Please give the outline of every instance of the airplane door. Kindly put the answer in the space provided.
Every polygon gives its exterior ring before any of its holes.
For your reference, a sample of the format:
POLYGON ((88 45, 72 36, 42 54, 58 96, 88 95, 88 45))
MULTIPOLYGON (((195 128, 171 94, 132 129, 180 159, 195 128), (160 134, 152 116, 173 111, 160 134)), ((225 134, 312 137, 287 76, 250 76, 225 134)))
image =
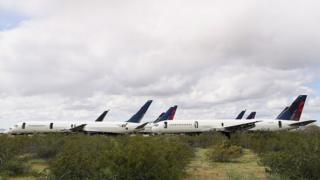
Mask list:
POLYGON ((53 129, 53 123, 50 123, 50 127, 48 128, 53 129))
POLYGON ((25 121, 23 124, 22 122, 22 129, 25 129, 26 125, 25 121))
POLYGON ((195 121, 194 126, 196 128, 198 128, 199 124, 198 125, 198 121, 195 121))
POLYGON ((168 128, 168 122, 164 122, 164 128, 168 128))
POLYGON ((278 121, 278 124, 279 128, 282 128, 282 121, 278 121))

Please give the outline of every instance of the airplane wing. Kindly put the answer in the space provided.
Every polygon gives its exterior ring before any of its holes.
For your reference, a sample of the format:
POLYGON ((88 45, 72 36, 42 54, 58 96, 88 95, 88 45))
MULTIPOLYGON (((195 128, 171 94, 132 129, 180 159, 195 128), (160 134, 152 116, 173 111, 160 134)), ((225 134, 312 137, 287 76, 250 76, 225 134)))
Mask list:
POLYGON ((83 132, 84 128, 87 124, 82 124, 80 125, 70 129, 71 132, 83 132))
POLYGON ((316 122, 316 120, 305 120, 307 121, 302 121, 290 124, 289 126, 297 127, 301 126, 305 126, 312 123, 316 122))
POLYGON ((248 130, 255 127, 255 123, 259 122, 261 121, 255 121, 253 122, 245 123, 237 125, 224 127, 222 131, 227 132, 243 131, 248 130))

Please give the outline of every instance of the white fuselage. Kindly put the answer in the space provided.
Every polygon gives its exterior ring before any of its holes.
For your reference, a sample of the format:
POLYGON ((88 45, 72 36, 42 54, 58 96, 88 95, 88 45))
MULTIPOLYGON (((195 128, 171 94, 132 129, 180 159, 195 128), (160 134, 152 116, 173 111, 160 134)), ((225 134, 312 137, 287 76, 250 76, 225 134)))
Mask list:
POLYGON ((70 132, 70 129, 80 125, 83 124, 84 124, 87 122, 73 121, 27 121, 25 122, 20 122, 15 125, 6 132, 9 134, 24 134, 43 133, 70 132))
POLYGON ((277 131, 286 130, 295 129, 298 127, 294 126, 289 126, 292 124, 299 122, 304 122, 302 121, 285 120, 281 120, 265 119, 256 119, 256 120, 261 122, 255 124, 257 125, 253 128, 248 131, 277 131))
POLYGON ((89 123, 84 127, 83 131, 90 133, 98 133, 115 134, 125 134, 134 132, 135 128, 141 124, 141 123, 124 122, 120 121, 110 121, 108 122, 93 122, 89 123))
POLYGON ((226 119, 222 120, 215 119, 217 120, 180 120, 168 121, 164 121, 154 124, 152 128, 151 129, 152 133, 197 133, 213 131, 224 131, 226 127, 234 126, 242 124, 244 124, 252 122, 256 122, 256 120, 233 120, 235 119, 230 120, 226 119))
POLYGON ((251 131, 275 131, 288 130, 298 128, 294 126, 289 125, 295 123, 298 121, 282 120, 263 119, 245 120, 221 120, 215 119, 217 120, 183 120, 165 121, 154 124, 150 131, 153 133, 196 133, 212 131, 224 131, 226 127, 234 126, 251 122, 256 122, 254 127, 248 130, 251 131))

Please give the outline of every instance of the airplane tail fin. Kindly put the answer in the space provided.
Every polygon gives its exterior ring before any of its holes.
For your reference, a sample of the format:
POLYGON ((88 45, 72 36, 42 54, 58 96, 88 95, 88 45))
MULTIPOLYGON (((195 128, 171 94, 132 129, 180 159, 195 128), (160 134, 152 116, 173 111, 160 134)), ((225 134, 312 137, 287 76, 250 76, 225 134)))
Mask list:
POLYGON ((281 112, 277 118, 278 119, 286 120, 290 120, 299 121, 302 113, 307 96, 308 95, 301 95, 296 98, 296 99, 291 105, 282 112, 281 112))
POLYGON ((293 114, 291 117, 291 120, 299 121, 302 113, 303 111, 303 110, 307 96, 308 95, 302 95, 298 97, 299 99, 295 104, 294 102, 292 106, 293 114))
POLYGON ((285 112, 286 114, 289 108, 287 105, 284 110, 278 115, 276 119, 281 119, 285 118, 285 112))
POLYGON ((148 100, 140 109, 137 113, 132 116, 127 122, 138 123, 141 121, 144 115, 148 109, 152 102, 152 100, 148 100))
POLYGON ((237 119, 242 119, 246 111, 247 110, 244 110, 240 112, 236 118, 237 119))
POLYGON ((256 113, 257 112, 251 112, 246 119, 255 119, 256 113))
POLYGON ((156 120, 157 122, 157 120, 161 120, 165 114, 165 112, 162 112, 156 120))
POLYGON ((97 122, 102 122, 109 111, 109 110, 105 111, 94 121, 97 122))
POLYGON ((172 107, 171 111, 170 111, 168 116, 168 120, 173 120, 175 116, 176 111, 178 107, 177 105, 176 105, 172 107))
POLYGON ((174 107, 170 107, 166 112, 161 114, 154 122, 155 123, 160 122, 166 120, 173 120, 177 109, 177 106, 172 106, 174 107))

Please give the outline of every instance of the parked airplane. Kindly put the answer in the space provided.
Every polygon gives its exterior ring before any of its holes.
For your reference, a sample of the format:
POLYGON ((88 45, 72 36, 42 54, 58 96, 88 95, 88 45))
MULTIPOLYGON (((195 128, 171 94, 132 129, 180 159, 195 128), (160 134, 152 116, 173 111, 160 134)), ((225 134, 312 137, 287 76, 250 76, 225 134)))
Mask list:
MULTIPOLYGON (((241 130, 241 131, 245 130, 256 131, 263 131, 265 130, 270 131, 274 131, 294 129, 310 124, 317 120, 307 120, 296 122, 291 121, 293 120, 268 119, 257 119, 255 120, 176 120, 171 122, 169 121, 165 121, 154 124, 152 128, 152 133, 198 133, 210 131, 220 131, 226 133, 230 133, 241 130)), ((300 118, 305 100, 307 96, 303 95, 297 98, 294 102, 288 109, 289 110, 288 117, 300 118), (298 110, 294 109, 297 108, 298 110)))
POLYGON ((271 131, 288 130, 292 129, 296 129, 302 126, 305 126, 312 123, 316 122, 316 120, 306 120, 300 121, 301 114, 302 114, 307 95, 299 95, 295 100, 290 106, 285 108, 278 116, 276 119, 258 119, 261 121, 253 128, 249 130, 252 131, 266 131, 264 130, 271 131))
MULTIPOLYGON (((285 109, 278 115, 276 119, 285 120, 290 120, 299 121, 302 113, 307 96, 305 95, 301 95, 296 98, 296 100, 289 106, 285 107, 285 109)), ((247 118, 248 119, 254 119, 256 114, 256 112, 252 112, 247 118)))
POLYGON ((128 120, 124 122, 122 121, 115 121, 87 123, 82 124, 72 129, 72 131, 84 132, 88 134, 125 134, 133 132, 137 126, 139 126, 140 121, 141 121, 152 102, 152 100, 148 100, 141 108, 141 109, 128 120))
MULTIPOLYGON (((71 121, 27 121, 25 122, 20 122, 15 125, 6 132, 6 133, 11 134, 24 134, 41 133, 66 132, 70 132, 70 129, 87 122, 71 121)), ((98 122, 102 122, 109 110, 102 112, 102 114, 94 121, 98 122)))

